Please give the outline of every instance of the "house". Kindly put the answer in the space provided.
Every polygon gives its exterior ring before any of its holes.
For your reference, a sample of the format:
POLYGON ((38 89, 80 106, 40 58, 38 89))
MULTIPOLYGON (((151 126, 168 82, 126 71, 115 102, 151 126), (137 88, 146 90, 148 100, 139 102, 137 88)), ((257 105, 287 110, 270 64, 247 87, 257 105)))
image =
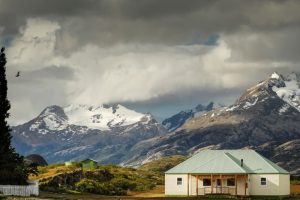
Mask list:
POLYGON ((241 195, 253 195, 284 196, 290 194, 290 176, 289 172, 262 156, 253 150, 203 150, 193 156, 185 161, 165 172, 165 195, 188 195, 222 194, 241 195))
POLYGON ((97 166, 97 161, 91 159, 87 159, 82 161, 81 160, 82 169, 87 170, 91 169, 95 169, 97 166))

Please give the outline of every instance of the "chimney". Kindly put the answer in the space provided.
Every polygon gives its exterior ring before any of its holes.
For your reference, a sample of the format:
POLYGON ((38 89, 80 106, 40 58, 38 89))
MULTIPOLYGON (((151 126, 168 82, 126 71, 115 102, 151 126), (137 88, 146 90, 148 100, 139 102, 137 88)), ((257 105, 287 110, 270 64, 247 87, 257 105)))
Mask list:
POLYGON ((241 159, 241 167, 243 167, 243 159, 241 159))

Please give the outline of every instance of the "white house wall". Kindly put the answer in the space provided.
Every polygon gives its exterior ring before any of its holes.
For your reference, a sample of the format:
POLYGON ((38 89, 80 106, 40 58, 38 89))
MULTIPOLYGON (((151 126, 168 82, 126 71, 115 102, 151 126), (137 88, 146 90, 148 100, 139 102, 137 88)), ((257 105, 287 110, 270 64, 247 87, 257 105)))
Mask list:
POLYGON ((188 195, 188 175, 184 174, 166 174, 165 177, 165 194, 168 195, 188 195), (177 185, 177 178, 182 178, 182 185, 177 185))
POLYGON ((255 174, 251 175, 250 176, 250 195, 289 195, 290 193, 290 176, 287 174, 255 174), (267 184, 266 186, 262 186, 260 181, 263 176, 267 179, 267 184))
MULTIPOLYGON (((245 195, 245 179, 243 178, 238 178, 237 181, 237 195, 245 195)), ((250 194, 249 193, 249 191, 247 188, 246 190, 246 195, 250 194)), ((249 184, 248 185, 249 187, 249 184)))

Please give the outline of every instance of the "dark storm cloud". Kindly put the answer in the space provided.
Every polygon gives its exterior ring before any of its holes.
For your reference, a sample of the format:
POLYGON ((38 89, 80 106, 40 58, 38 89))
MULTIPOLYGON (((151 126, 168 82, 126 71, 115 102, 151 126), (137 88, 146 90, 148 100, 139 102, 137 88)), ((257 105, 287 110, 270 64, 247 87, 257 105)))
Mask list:
POLYGON ((229 0, 221 0, 217 1, 213 0, 190 0, 186 1, 178 0, 117 0, 113 1, 107 0, 53 0, 49 1, 43 0, 0 0, 0 24, 5 27, 4 34, 17 34, 20 26, 24 25, 26 19, 38 17, 57 20, 69 29, 74 30, 71 35, 76 38, 80 38, 84 41, 88 39, 94 39, 94 42, 106 43, 134 41, 143 42, 189 43, 192 37, 202 37, 206 38, 213 34, 218 34, 224 32, 236 31, 243 26, 247 26, 253 29, 264 30, 278 29, 291 26, 299 25, 300 21, 299 13, 300 5, 298 1, 265 1, 255 0, 251 1, 229 0))

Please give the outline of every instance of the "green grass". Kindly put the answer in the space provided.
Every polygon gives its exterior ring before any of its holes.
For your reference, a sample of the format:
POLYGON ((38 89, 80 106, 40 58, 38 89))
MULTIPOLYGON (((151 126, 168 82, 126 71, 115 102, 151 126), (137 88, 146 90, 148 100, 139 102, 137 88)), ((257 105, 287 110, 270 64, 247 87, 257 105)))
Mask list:
POLYGON ((290 181, 292 185, 300 185, 300 180, 292 180, 290 181))
POLYGON ((230 195, 218 194, 208 194, 204 196, 204 198, 213 199, 239 199, 235 196, 230 195))
POLYGON ((291 176, 291 184, 294 185, 300 185, 300 177, 298 176, 291 176))
POLYGON ((251 200, 287 200, 292 198, 288 196, 251 196, 251 200))

